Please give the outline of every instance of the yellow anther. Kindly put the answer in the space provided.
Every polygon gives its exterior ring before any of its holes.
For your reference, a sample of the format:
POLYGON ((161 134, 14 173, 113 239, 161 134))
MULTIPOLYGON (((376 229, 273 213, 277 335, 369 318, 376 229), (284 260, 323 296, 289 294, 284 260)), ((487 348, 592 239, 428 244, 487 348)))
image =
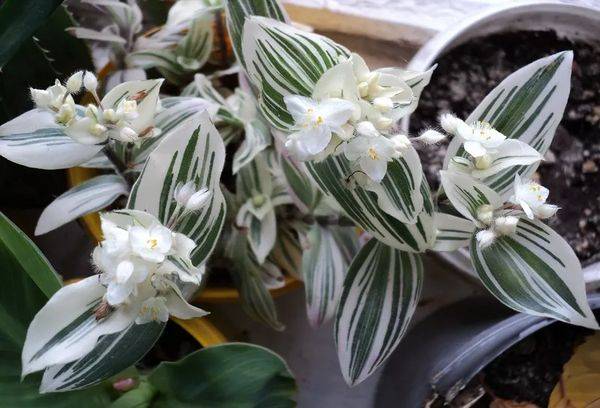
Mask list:
POLYGON ((368 149, 368 156, 373 160, 377 160, 379 157, 377 151, 372 147, 368 149))
POLYGON ((158 244, 158 243, 157 239, 149 239, 147 242, 150 248, 151 249, 155 249, 158 244))

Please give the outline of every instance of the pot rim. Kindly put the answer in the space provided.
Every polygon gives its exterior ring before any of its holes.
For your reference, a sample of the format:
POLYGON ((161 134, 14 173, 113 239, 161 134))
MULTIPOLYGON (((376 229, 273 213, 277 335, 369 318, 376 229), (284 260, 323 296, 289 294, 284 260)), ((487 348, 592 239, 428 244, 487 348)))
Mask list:
MULTIPOLYGON (((234 286, 206 286, 191 299, 195 303, 215 304, 224 303, 234 303, 240 301, 240 293, 234 286)), ((100 221, 99 212, 94 212, 79 218, 83 224, 84 228, 95 242, 99 242, 103 239, 100 227, 100 221)), ((72 187, 83 182, 92 177, 96 174, 97 169, 76 167, 67 169, 68 187, 72 187)), ((285 275, 283 286, 269 290, 273 297, 278 297, 302 286, 302 282, 298 279, 289 275, 285 275)))
MULTIPOLYGON (((439 33, 425 43, 413 57, 407 66, 408 70, 423 71, 432 66, 436 59, 444 53, 460 44, 461 39, 465 37, 469 39, 480 35, 475 32, 485 24, 494 25, 497 18, 507 15, 529 14, 535 12, 542 12, 553 13, 557 16, 566 16, 584 18, 589 21, 594 19, 600 27, 600 9, 579 5, 561 3, 554 1, 544 1, 540 2, 528 0, 517 4, 507 4, 495 6, 467 18, 450 29, 439 33), (474 37, 468 37, 469 33, 474 33, 474 37)), ((462 248, 456 251, 448 252, 435 252, 436 256, 440 258, 471 280, 481 283, 472 266, 468 250, 462 248)), ((583 269, 584 279, 589 290, 600 286, 600 261, 586 265, 583 269)), ((404 133, 408 133, 410 120, 410 114, 402 119, 401 128, 404 133)), ((524 30, 540 30, 540 26, 533 27, 518 27, 524 30)), ((502 29, 490 32, 498 32, 502 29)))

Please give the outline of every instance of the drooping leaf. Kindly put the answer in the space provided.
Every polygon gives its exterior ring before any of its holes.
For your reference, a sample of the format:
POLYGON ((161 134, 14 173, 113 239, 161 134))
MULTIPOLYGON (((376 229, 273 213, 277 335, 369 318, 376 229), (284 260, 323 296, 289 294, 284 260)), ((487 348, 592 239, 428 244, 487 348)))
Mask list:
POLYGON ((224 165, 225 149, 221 138, 210 120, 208 113, 204 111, 187 119, 171 131, 168 137, 163 138, 159 144, 149 156, 142 172, 135 184, 129 197, 128 208, 145 211, 156 216, 162 224, 168 225, 177 205, 173 195, 177 184, 193 181, 198 189, 206 186, 212 193, 209 203, 199 211, 188 215, 185 219, 177 224, 177 230, 196 241, 197 245, 192 254, 192 259, 195 265, 200 265, 207 259, 217 243, 225 218, 226 207, 224 198, 220 188, 220 177, 224 165))
POLYGON ((265 407, 296 407, 294 399, 296 388, 294 377, 283 359, 271 351, 259 346, 240 343, 229 343, 208 348, 195 352, 177 362, 162 363, 147 377, 150 384, 158 390, 152 406, 157 407, 234 407, 238 408, 265 407))
POLYGON ((107 175, 100 175, 89 180, 72 188, 53 201, 41 214, 34 234, 39 235, 44 234, 57 228, 71 221, 84 215, 104 209, 115 201, 119 196, 128 194, 129 189, 126 182, 121 176, 112 174, 107 175))
POLYGON ((305 285, 307 314, 309 322, 313 327, 317 327, 331 319, 335 313, 341 294, 342 286, 348 263, 336 240, 336 236, 327 228, 315 223, 310 228, 307 235, 308 248, 304 250, 302 257, 302 274, 305 285))
POLYGON ((596 329, 598 325, 586 300, 585 284, 579 260, 567 242, 549 227, 538 220, 531 221, 524 217, 520 217, 516 233, 499 237, 488 247, 481 250, 474 235, 471 240, 470 253, 474 268, 487 289, 503 303, 517 311, 539 316, 546 316, 570 323, 596 329))
MULTIPOLYGON (((470 124, 480 120, 490 123, 493 128, 510 138, 519 140, 530 145, 543 155, 548 150, 565 109, 570 90, 570 79, 573 56, 572 51, 565 51, 535 61, 512 74, 500 83, 481 103, 465 121, 470 124)), ((513 166, 484 179, 484 183, 506 198, 509 193, 516 171, 524 178, 531 176, 537 167, 537 163, 529 166, 513 166)), ((465 156, 459 139, 455 138, 449 145, 443 168, 447 168, 450 159, 456 155, 465 156)))
POLYGON ((110 402, 107 393, 102 389, 97 388, 82 392, 74 392, 60 395, 50 394, 39 394, 38 389, 40 381, 40 375, 30 375, 21 380, 21 350, 26 336, 27 326, 50 296, 60 288, 60 279, 36 246, 0 212, 0 261, 3 284, 0 288, 0 399, 5 407, 68 407, 84 404, 91 407, 104 407, 110 402))
POLYGON ((336 318, 334 330, 341 370, 347 383, 352 386, 360 383, 374 372, 389 356, 398 345, 407 328, 418 301, 422 287, 423 273, 422 261, 419 255, 399 251, 372 239, 360 250, 351 265, 343 285, 343 292, 336 318))
POLYGON ((56 123, 51 112, 34 108, 0 126, 0 155, 16 163, 29 167, 45 169, 62 169, 76 166, 87 161, 96 155, 104 147, 100 145, 87 145, 76 142, 64 132, 64 127, 56 123))

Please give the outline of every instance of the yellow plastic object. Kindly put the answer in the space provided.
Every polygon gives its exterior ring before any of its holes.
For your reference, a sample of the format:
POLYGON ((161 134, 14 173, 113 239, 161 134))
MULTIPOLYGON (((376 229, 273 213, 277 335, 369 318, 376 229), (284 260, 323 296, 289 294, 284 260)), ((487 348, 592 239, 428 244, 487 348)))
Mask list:
MULTIPOLYGON (((212 322, 206 317, 184 320, 173 317, 171 317, 171 320, 195 338, 202 347, 208 347, 228 342, 226 338, 212 322)), ((64 284, 66 285, 74 283, 80 280, 79 278, 65 280, 64 284)))
POLYGON ((563 373, 559 381, 555 387, 551 395, 548 408, 600 408, 600 332, 597 332, 586 339, 584 343, 575 349, 575 353, 565 365, 563 373))
MULTIPOLYGON (((238 291, 234 287, 226 286, 215 286, 209 285, 197 296, 192 300, 196 303, 229 303, 238 302, 240 297, 238 291)), ((100 224, 100 218, 98 213, 91 213, 80 218, 91 237, 97 242, 102 241, 102 234, 100 224)), ((98 174, 98 170, 76 167, 67 170, 68 176, 69 186, 72 187, 82 183, 98 174)), ((284 286, 280 288, 270 290, 271 294, 276 297, 296 289, 302 286, 302 282, 293 277, 286 276, 284 286)))

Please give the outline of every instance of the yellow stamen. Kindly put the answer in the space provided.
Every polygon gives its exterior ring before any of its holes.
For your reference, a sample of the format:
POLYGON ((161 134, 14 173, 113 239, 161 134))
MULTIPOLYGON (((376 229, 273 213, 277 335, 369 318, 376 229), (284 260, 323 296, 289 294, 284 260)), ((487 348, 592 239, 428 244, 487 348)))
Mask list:
POLYGON ((147 242, 150 248, 151 249, 155 249, 157 247, 158 243, 157 239, 149 239, 147 242))
POLYGON ((373 160, 377 160, 379 157, 377 151, 372 147, 368 149, 368 156, 373 160))
POLYGON ((316 123, 317 125, 321 125, 324 121, 323 117, 319 115, 318 117, 317 115, 316 123))

